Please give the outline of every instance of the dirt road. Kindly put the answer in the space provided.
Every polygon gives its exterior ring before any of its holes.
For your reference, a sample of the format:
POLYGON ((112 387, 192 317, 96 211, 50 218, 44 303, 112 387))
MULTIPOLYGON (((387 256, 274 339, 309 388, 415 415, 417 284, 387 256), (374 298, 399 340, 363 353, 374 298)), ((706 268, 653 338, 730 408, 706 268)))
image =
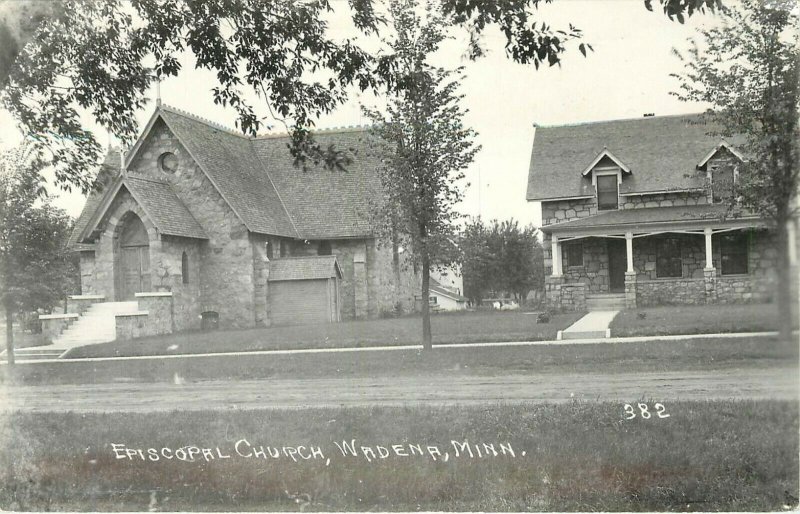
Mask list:
POLYGON ((500 402, 561 402, 573 399, 622 401, 629 402, 644 398, 655 401, 721 399, 797 399, 800 384, 796 368, 756 369, 751 368, 710 371, 658 372, 627 374, 563 374, 488 376, 444 376, 286 380, 218 381, 182 383, 179 376, 174 384, 156 383, 0 387, 0 411, 93 411, 116 412, 123 411, 206 410, 319 407, 326 406, 435 404, 482 404, 500 402))

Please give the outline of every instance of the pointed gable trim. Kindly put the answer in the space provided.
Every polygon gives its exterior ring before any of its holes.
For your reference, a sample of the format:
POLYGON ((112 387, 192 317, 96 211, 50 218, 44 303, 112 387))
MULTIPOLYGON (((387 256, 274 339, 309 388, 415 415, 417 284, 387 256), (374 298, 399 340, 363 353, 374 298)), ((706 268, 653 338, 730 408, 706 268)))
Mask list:
POLYGON ((742 154, 737 151, 733 146, 723 139, 719 144, 715 147, 697 164, 697 168, 699 169, 705 166, 717 153, 723 149, 725 149, 734 155, 734 156, 741 161, 745 160, 742 154))
POLYGON ((623 163, 620 159, 615 156, 605 147, 604 150, 600 152, 590 164, 586 167, 582 173, 583 176, 587 176, 604 157, 607 157, 617 164, 624 173, 632 173, 628 166, 623 163))
MULTIPOLYGON (((203 172, 210 182, 239 220, 247 229, 252 231, 252 227, 249 226, 241 215, 222 191, 212 176, 205 167, 204 163, 195 156, 191 150, 189 145, 182 139, 178 131, 175 130, 161 113, 163 111, 168 111, 172 112, 168 107, 161 105, 156 108, 142 134, 130 151, 125 155, 124 164, 126 170, 138 154, 149 134, 152 130, 155 124, 156 120, 160 119, 178 140, 191 158, 203 172)), ((174 114, 185 115, 176 111, 174 114)))
MULTIPOLYGON (((101 221, 105 216, 122 187, 124 186, 151 222, 155 225, 159 232, 163 234, 202 239, 208 238, 201 226, 194 219, 188 211, 184 213, 178 212, 176 218, 187 217, 191 218, 183 230, 176 230, 175 227, 170 227, 168 222, 152 213, 145 198, 140 195, 136 188, 128 184, 126 175, 120 175, 111 187, 107 189, 100 204, 78 237, 76 242, 81 243, 93 235, 101 221)), ((185 211, 185 205, 179 204, 185 211)), ((174 202, 179 202, 176 196, 174 202)))

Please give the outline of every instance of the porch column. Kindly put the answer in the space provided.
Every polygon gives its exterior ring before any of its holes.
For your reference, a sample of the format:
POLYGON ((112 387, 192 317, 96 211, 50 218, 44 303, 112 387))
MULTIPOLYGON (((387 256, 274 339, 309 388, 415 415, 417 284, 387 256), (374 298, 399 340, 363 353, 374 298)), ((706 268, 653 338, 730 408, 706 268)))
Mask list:
POLYGON ((632 247, 633 236, 632 232, 628 232, 625 234, 626 244, 627 266, 627 273, 634 273, 633 252, 633 245, 632 247))
POLYGON ((560 244, 557 235, 553 234, 552 237, 552 276, 556 277, 560 277, 562 274, 562 262, 560 248, 560 244))
POLYGON ((633 250, 633 236, 632 232, 625 233, 626 247, 627 267, 625 275, 625 300, 626 308, 633 309, 637 307, 637 296, 636 273, 634 269, 633 250))
POLYGON ((703 273, 704 277, 705 297, 705 302, 708 304, 712 304, 717 302, 716 280, 716 270, 713 264, 713 257, 712 238, 713 230, 709 227, 704 229, 706 263, 703 273))
POLYGON ((705 270, 709 270, 714 269, 713 260, 712 237, 713 232, 711 228, 704 228, 705 242, 705 255, 706 259, 705 270))

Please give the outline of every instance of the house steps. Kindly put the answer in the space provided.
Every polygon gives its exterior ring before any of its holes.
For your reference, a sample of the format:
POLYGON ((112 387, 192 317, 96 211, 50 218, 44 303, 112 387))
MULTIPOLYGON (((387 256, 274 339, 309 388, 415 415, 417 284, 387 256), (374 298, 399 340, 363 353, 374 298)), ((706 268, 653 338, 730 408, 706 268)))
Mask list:
POLYGON ((601 311, 622 310, 626 308, 626 297, 625 293, 605 293, 601 294, 596 294, 586 295, 586 307, 588 311, 601 311))
POLYGON ((557 339, 561 340, 578 339, 598 339, 610 337, 610 331, 609 327, 611 322, 618 313, 618 310, 606 310, 604 311, 593 311, 588 313, 566 329, 558 332, 557 339))

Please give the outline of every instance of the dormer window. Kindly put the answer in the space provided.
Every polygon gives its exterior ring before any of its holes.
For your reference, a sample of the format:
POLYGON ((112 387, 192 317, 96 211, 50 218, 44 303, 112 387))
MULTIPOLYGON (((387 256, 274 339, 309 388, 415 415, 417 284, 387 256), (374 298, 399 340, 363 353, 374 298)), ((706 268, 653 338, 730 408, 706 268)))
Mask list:
POLYGON ((602 152, 601 151, 583 172, 584 177, 591 174, 592 183, 595 187, 597 196, 598 210, 615 210, 619 208, 619 187, 621 183, 623 174, 631 174, 630 169, 606 148, 602 152))
POLYGON ((611 210, 618 209, 619 204, 618 185, 618 173, 596 176, 597 199, 598 203, 598 210, 611 210))
POLYGON ((743 156, 724 140, 709 152, 697 166, 698 170, 705 170, 706 177, 710 185, 712 202, 717 203, 727 202, 732 199, 738 177, 738 164, 744 160, 743 156))

